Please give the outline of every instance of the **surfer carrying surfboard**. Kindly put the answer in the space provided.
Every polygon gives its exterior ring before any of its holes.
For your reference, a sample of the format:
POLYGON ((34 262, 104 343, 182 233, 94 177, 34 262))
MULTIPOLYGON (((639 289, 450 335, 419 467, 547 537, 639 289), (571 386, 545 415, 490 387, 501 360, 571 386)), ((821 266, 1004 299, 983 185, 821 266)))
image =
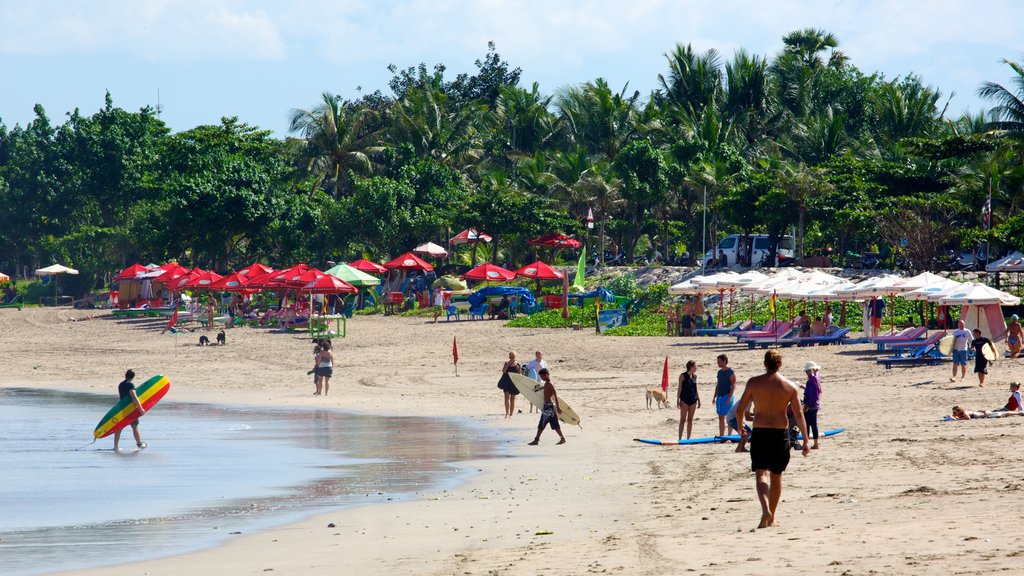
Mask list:
POLYGON ((541 379, 544 383, 543 392, 543 397, 544 403, 542 408, 536 436, 534 440, 528 445, 538 445, 542 433, 548 424, 559 435, 560 439, 558 445, 564 444, 566 440, 560 429, 560 425, 558 420, 558 416, 562 411, 555 388, 551 381, 548 368, 542 368, 538 373, 541 379))
POLYGON ((973 340, 971 344, 975 351, 975 367, 974 371, 978 376, 979 382, 979 386, 983 387, 985 378, 988 372, 988 364, 995 359, 994 349, 991 341, 983 336, 980 329, 976 328, 973 331, 973 340))
MULTIPOLYGON (((134 370, 128 369, 125 374, 125 380, 120 383, 118 387, 119 399, 130 397, 138 410, 140 417, 146 412, 137 396, 135 386, 132 381, 135 376, 134 370)), ((146 444, 141 440, 141 436, 139 430, 139 421, 136 419, 130 423, 136 444, 139 449, 145 448, 146 444)), ((119 450, 119 442, 121 433, 124 429, 118 429, 114 435, 114 444, 113 448, 115 452, 119 450)))

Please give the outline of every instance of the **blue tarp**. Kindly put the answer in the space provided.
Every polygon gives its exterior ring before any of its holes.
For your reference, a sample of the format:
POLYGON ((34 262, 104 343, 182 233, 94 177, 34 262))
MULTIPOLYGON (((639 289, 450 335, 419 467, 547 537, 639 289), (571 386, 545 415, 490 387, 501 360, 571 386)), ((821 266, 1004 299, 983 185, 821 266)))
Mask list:
POLYGON ((602 287, 599 287, 592 291, 587 293, 572 293, 568 295, 569 299, 578 303, 583 299, 589 298, 600 297, 603 302, 612 302, 615 298, 614 294, 611 293, 602 287))
POLYGON ((492 297, 499 297, 507 295, 510 297, 515 296, 519 296, 520 306, 532 306, 536 305, 536 301, 532 293, 529 289, 521 287, 495 286, 489 286, 472 293, 467 298, 471 306, 475 308, 488 299, 492 297))

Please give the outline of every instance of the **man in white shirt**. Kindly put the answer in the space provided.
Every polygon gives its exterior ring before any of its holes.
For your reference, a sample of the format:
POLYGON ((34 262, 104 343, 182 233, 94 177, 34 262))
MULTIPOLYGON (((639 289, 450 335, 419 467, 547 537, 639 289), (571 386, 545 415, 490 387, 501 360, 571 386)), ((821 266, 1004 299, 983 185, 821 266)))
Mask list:
POLYGON ((966 329, 964 320, 959 320, 957 329, 952 332, 954 339, 952 354, 952 360, 953 366, 950 381, 954 383, 958 365, 961 369, 961 381, 965 378, 968 356, 968 350, 973 338, 972 333, 966 329))
POLYGON ((540 370, 548 368, 547 362, 543 358, 543 354, 539 351, 535 351, 535 359, 530 361, 526 366, 527 372, 532 369, 535 373, 539 374, 540 370))

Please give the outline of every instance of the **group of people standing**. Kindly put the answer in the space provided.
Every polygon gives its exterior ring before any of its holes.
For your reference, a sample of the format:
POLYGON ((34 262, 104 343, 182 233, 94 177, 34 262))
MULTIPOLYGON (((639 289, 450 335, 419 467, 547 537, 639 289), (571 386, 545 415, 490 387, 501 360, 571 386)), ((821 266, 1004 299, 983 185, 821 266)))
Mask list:
MULTIPOLYGON (((524 365, 519 364, 515 351, 510 351, 508 357, 502 368, 502 374, 497 386, 503 392, 505 413, 505 418, 511 418, 515 411, 516 396, 520 395, 519 391, 508 375, 509 373, 522 374, 528 374, 532 371, 540 376, 541 370, 546 370, 548 366, 541 351, 536 351, 534 359, 524 365)), ((535 407, 531 404, 529 412, 533 413, 535 407)))
POLYGON ((313 368, 308 373, 314 375, 314 380, 315 390, 314 395, 327 395, 329 391, 330 380, 333 375, 333 366, 334 354, 332 348, 332 343, 330 339, 325 338, 317 341, 313 354, 314 359, 313 368))
MULTIPOLYGON (((737 448, 737 452, 745 452, 746 437, 745 432, 740 426, 741 419, 736 416, 739 411, 740 402, 735 400, 736 382, 736 374, 730 366, 727 354, 720 354, 716 359, 718 368, 713 399, 712 399, 718 419, 718 436, 725 436, 730 430, 734 430, 741 435, 741 441, 737 448)), ((686 371, 679 375, 677 403, 680 413, 678 436, 679 440, 683 439, 685 429, 685 439, 691 439, 694 415, 701 405, 697 380, 697 362, 691 359, 686 365, 686 371)), ((817 449, 819 434, 817 417, 821 401, 822 389, 820 366, 813 362, 807 362, 804 367, 807 378, 806 383, 799 387, 803 389, 803 398, 801 412, 814 442, 812 449, 817 449)), ((795 426, 795 416, 790 408, 789 418, 795 426)), ((748 418, 752 411, 747 411, 748 418)))

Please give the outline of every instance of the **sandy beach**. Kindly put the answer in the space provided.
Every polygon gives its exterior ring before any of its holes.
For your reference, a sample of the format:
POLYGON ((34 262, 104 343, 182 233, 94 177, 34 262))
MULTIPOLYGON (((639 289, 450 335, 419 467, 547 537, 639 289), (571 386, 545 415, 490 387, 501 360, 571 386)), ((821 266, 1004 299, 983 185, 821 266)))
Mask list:
MULTIPOLYGON (((669 358, 674 398, 677 377, 688 359, 697 360, 702 404, 694 424, 695 437, 718 433, 712 400, 716 354, 726 352, 740 382, 762 371, 763 350, 752 351, 726 338, 614 338, 578 331, 504 328, 498 321, 431 323, 415 318, 356 317, 348 322, 348 338, 335 340, 336 366, 329 397, 314 397, 308 376, 312 345, 300 335, 245 328, 228 330, 228 346, 197 348, 198 333, 159 334, 164 320, 115 320, 104 311, 85 321, 86 312, 67 308, 0 310, 0 386, 54 388, 112 394, 126 367, 145 377, 160 372, 172 379, 174 400, 276 406, 323 406, 372 414, 465 417, 502 431, 519 444, 511 457, 465 463, 480 472, 459 487, 408 501, 341 510, 261 533, 243 534, 215 549, 124 566, 118 573, 150 576, 216 573, 226 576, 264 574, 611 574, 960 574, 1018 570, 1024 548, 1017 535, 1016 504, 1023 486, 1016 439, 1024 418, 941 423, 955 403, 970 409, 991 409, 1005 404, 1010 380, 1024 380, 1024 360, 996 362, 983 389, 971 373, 964 382, 949 383, 949 365, 887 370, 875 363, 874 345, 782 349, 784 374, 801 383, 803 363, 811 359, 822 366, 824 394, 819 418, 823 429, 845 427, 848 432, 825 441, 805 459, 795 454, 787 472, 777 528, 753 531, 760 517, 748 455, 733 453, 733 445, 653 446, 633 442, 633 437, 675 439, 679 410, 646 408, 643 388, 658 385, 665 355, 669 358), (564 428, 569 443, 555 447, 556 435, 546 430, 539 447, 529 447, 538 419, 526 409, 505 421, 497 379, 509 349, 527 361, 535 350, 543 350, 560 393, 582 417, 582 428, 564 428), (460 377, 454 377, 450 346, 458 336, 460 377)), ((75 573, 108 574, 108 568, 75 573)))

